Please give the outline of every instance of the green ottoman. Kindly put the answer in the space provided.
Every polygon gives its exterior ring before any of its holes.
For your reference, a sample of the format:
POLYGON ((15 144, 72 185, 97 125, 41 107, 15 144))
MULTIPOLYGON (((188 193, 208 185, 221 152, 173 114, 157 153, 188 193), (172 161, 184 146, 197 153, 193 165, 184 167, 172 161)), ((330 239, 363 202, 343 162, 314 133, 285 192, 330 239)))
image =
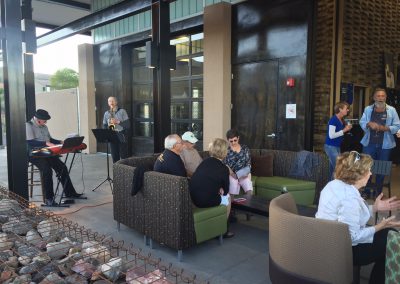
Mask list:
POLYGON ((194 207, 193 210, 194 225, 196 237, 196 242, 200 243, 218 236, 221 236, 226 233, 227 229, 227 210, 226 206, 219 205, 221 206, 206 208, 200 208, 194 207))
POLYGON ((271 200, 282 193, 285 186, 286 190, 292 194, 297 204, 302 205, 312 205, 314 200, 315 190, 316 184, 315 182, 283 177, 277 176, 271 177, 258 177, 256 180, 256 195, 271 200))

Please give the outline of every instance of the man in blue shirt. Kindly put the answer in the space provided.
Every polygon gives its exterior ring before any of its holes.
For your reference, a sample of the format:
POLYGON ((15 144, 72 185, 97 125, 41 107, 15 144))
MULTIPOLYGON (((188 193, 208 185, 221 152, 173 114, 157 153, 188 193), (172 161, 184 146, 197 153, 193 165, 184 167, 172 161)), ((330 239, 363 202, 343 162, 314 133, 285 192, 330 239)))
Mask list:
POLYGON ((165 138, 164 146, 165 148, 164 152, 158 157, 155 163, 154 167, 154 171, 179 176, 186 177, 187 175, 185 167, 180 155, 182 151, 183 147, 182 140, 179 135, 175 134, 171 134, 165 138))
MULTIPOLYGON (((363 153, 368 154, 375 160, 382 160, 386 161, 390 160, 390 155, 391 151, 396 145, 394 135, 400 128, 400 120, 395 108, 386 104, 387 95, 385 89, 377 88, 374 92, 374 104, 366 107, 360 121, 360 126, 364 131, 364 135, 361 141, 363 148, 363 153)), ((378 185, 383 183, 384 176, 379 175, 376 181, 378 185)), ((382 186, 376 194, 379 195, 382 190, 382 186)))

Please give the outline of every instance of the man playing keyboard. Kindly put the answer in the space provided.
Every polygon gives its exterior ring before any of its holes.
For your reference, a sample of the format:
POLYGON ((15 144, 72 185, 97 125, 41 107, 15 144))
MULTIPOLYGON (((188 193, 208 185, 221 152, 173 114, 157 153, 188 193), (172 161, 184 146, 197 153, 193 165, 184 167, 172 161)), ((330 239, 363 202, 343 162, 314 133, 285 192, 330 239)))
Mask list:
POLYGON ((38 157, 31 156, 31 150, 36 148, 49 147, 55 146, 57 144, 62 144, 63 141, 52 138, 46 125, 47 121, 51 118, 48 112, 42 109, 38 109, 31 120, 26 123, 26 136, 29 152, 29 161, 37 167, 42 172, 45 193, 46 205, 50 206, 55 205, 53 187, 53 177, 52 168, 56 172, 57 176, 60 176, 61 183, 64 187, 64 195, 69 198, 80 197, 81 195, 76 192, 70 178, 66 165, 60 160, 58 156, 38 157))

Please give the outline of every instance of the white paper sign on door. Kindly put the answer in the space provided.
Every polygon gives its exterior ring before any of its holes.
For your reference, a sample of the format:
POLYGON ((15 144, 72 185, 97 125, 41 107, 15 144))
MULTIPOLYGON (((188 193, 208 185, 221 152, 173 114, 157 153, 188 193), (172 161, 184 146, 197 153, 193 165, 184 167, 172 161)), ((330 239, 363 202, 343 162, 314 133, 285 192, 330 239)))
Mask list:
POLYGON ((286 119, 295 119, 296 117, 296 104, 286 104, 286 119))

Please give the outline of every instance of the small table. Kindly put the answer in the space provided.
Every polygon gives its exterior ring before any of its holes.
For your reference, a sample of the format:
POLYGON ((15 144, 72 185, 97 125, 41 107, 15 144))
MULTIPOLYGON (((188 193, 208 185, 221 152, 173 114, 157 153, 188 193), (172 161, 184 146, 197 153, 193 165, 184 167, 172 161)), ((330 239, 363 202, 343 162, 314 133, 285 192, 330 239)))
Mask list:
MULTIPOLYGON (((235 209, 267 217, 269 217, 269 210, 270 200, 257 196, 253 195, 249 197, 245 196, 238 196, 234 199, 240 198, 244 198, 244 201, 236 202, 232 199, 232 208, 235 209)), ((317 208, 300 205, 297 205, 299 215, 310 217, 314 217, 317 210, 317 208)))

